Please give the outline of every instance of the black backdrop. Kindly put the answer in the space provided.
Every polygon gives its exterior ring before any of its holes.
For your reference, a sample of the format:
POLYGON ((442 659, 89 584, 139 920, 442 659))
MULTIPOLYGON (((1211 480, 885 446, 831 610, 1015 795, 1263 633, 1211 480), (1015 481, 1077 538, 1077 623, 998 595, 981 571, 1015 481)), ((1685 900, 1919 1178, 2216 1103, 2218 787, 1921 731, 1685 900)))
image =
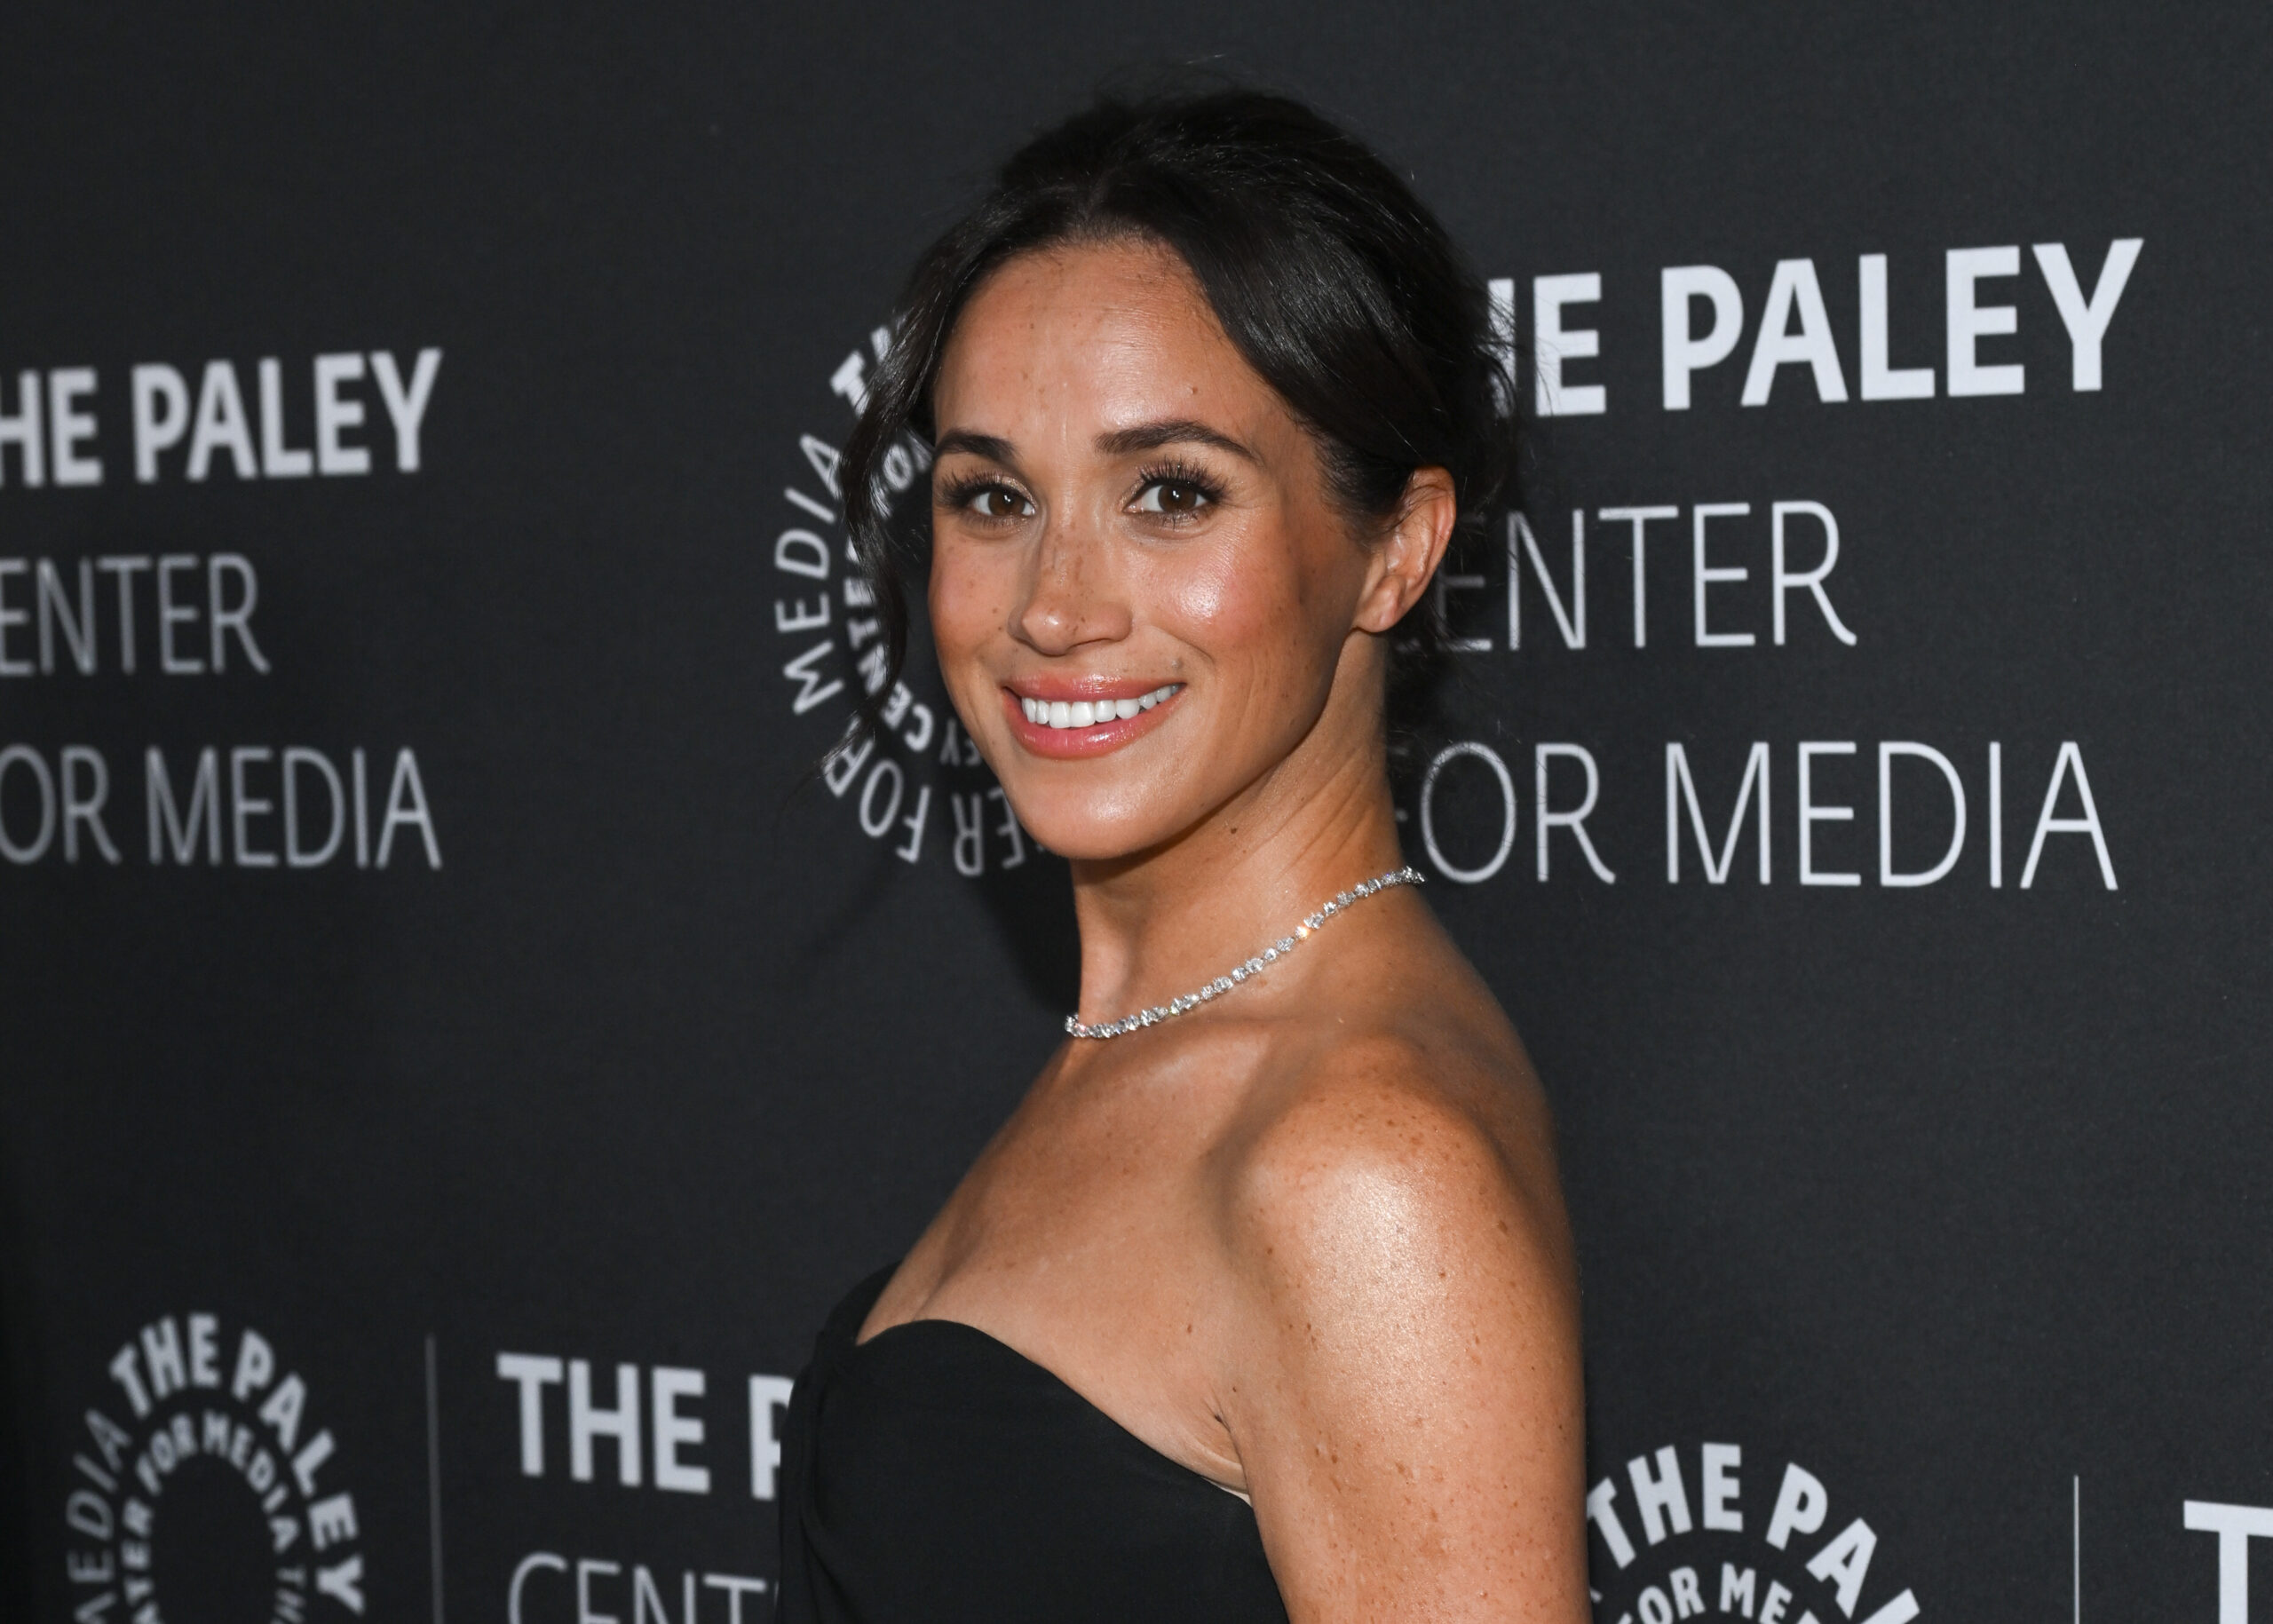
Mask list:
POLYGON ((118 1620, 717 1620, 764 1614, 774 1403, 834 1295, 906 1245, 1052 1044, 1071 982, 1063 867, 1023 844, 924 676, 876 754, 796 789, 843 725, 870 638, 826 481, 868 343, 907 261, 1010 145, 1126 65, 1192 60, 1311 97, 1406 168, 1509 301, 1530 409, 1547 375, 1513 622, 1503 515, 1445 588, 1471 652, 1437 730, 1414 742, 1406 835, 1437 907, 1516 1016, 1555 1097, 1584 1272, 1600 1619, 2245 1619, 2273 1609, 2268 1438, 2267 776, 2269 22, 2261 8, 1281 6, 956 8, 234 8, 203 18, 14 7, 0 34, 0 1217, 9 1616, 118 1620), (1762 883, 1755 798, 1720 853, 1756 744, 1770 857, 1762 883), (1717 287, 1741 322, 1715 346, 1717 287))

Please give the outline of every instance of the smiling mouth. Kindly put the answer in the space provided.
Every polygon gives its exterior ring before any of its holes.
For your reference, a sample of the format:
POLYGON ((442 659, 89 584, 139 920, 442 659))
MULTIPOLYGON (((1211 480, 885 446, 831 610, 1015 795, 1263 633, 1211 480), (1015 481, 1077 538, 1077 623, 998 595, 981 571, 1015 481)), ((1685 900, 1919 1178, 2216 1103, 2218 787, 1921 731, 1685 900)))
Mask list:
POLYGON ((1087 728, 1119 720, 1129 719, 1174 696, 1184 685, 1172 682, 1136 697, 1089 701, 1045 701, 1018 695, 1018 702, 1028 723, 1062 732, 1087 728))

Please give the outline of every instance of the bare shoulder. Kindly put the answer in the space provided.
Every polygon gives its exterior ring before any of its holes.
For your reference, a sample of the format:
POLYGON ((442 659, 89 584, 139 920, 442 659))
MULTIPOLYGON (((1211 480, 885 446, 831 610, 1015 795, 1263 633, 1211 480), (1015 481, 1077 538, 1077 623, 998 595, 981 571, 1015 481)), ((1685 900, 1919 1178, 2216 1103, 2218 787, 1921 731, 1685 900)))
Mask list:
POLYGON ((1273 1565, 1295 1617, 1575 1620, 1585 1616, 1582 1430, 1576 1279, 1543 1098, 1511 1031, 1477 985, 1484 1008, 1440 980, 1433 996, 1350 999, 1265 1067, 1240 1129, 1222 1145, 1216 1191, 1228 1308, 1216 1347, 1220 1404, 1273 1565))
POLYGON ((1543 1094, 1519 1047, 1488 1031, 1414 1031, 1401 1023, 1345 1034, 1308 1049, 1264 1083, 1222 1162, 1224 1237, 1232 1260, 1247 1280, 1278 1298, 1329 1292, 1351 1309, 1356 1288, 1382 1309, 1414 1292, 1441 1302, 1457 1273, 1493 1277, 1502 1288, 1559 1298, 1572 1287, 1570 1246, 1543 1094))
POLYGON ((1329 1243, 1338 1232, 1392 1223, 1416 1240, 1415 1224, 1464 1249, 1521 1251, 1551 1277, 1568 1274, 1570 1248, 1546 1097, 1515 1032, 1487 988, 1430 918, 1418 931, 1381 934, 1346 960, 1334 984, 1320 988, 1319 1018, 1265 1063, 1221 1166, 1229 1240, 1237 1253, 1329 1243))

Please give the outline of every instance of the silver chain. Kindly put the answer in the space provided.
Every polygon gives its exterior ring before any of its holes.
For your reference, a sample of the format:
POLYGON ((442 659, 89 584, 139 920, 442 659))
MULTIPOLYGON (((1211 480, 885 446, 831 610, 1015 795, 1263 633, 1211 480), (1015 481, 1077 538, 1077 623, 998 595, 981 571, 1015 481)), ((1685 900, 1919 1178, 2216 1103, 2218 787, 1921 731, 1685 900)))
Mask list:
POLYGON ((1191 993, 1112 1022, 1097 1025, 1082 1024, 1076 1011, 1066 1018, 1065 1030, 1073 1038, 1102 1040, 1117 1037, 1178 1016, 1224 994, 1292 952, 1333 916, 1379 891, 1394 886, 1425 883, 1424 875, 1409 865, 1346 889, 1303 920, 1292 935, 1282 938, 1229 972, 1191 993))

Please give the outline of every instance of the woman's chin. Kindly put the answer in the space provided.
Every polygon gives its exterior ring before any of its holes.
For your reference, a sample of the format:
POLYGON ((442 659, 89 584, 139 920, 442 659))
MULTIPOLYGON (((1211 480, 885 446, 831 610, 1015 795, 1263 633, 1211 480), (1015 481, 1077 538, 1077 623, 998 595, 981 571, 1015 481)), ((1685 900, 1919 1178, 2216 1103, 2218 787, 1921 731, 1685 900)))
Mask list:
POLYGON ((1132 815, 1129 810, 1098 806, 1087 797, 1052 796, 1022 797, 1013 794, 1010 801, 1022 828, 1044 849, 1074 862, 1108 863, 1137 857, 1172 840, 1187 824, 1152 812, 1132 815))

